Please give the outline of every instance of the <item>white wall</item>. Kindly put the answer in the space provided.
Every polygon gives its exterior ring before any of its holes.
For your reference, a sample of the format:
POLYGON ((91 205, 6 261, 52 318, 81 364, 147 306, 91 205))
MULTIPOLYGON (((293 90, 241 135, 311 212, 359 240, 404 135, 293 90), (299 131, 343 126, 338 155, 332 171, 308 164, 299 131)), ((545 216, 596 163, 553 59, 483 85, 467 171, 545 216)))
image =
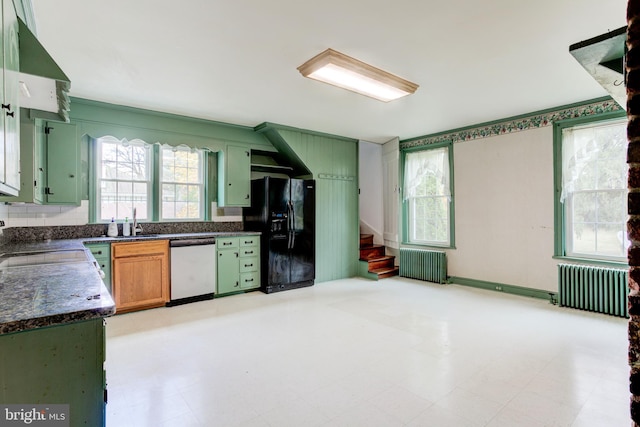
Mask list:
POLYGON ((455 217, 456 249, 447 251, 449 275, 472 279, 553 291, 557 290, 557 262, 552 258, 554 250, 553 130, 551 126, 453 144, 454 145, 455 217))
POLYGON ((382 158, 382 146, 378 144, 363 141, 359 141, 359 186, 360 190, 359 203, 359 210, 360 220, 363 231, 373 233, 375 243, 379 244, 383 244, 382 238, 384 225, 383 212, 384 214, 382 193, 383 183, 382 158))

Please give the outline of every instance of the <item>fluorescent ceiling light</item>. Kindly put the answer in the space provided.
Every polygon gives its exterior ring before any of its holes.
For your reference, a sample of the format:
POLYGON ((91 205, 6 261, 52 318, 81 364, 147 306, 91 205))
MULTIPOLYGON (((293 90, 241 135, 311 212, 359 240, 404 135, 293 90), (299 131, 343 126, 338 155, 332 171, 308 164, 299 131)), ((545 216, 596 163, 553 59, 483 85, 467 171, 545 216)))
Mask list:
POLYGON ((306 62, 297 68, 303 76, 330 84, 374 98, 384 102, 388 102, 414 93, 417 89, 418 85, 341 53, 331 49, 327 49, 306 62))

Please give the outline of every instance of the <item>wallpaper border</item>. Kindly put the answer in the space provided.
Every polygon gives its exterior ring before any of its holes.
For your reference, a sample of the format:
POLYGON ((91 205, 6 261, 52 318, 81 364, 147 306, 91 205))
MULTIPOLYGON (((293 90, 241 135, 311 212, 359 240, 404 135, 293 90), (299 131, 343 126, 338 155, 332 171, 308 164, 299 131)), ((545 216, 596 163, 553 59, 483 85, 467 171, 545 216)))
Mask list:
POLYGON ((511 118, 431 135, 416 138, 400 142, 400 149, 404 149, 435 144, 450 141, 454 143, 469 141, 549 126, 556 121, 588 116, 624 110, 616 102, 609 98, 590 101, 582 104, 567 106, 541 112, 533 113, 515 118, 511 118))

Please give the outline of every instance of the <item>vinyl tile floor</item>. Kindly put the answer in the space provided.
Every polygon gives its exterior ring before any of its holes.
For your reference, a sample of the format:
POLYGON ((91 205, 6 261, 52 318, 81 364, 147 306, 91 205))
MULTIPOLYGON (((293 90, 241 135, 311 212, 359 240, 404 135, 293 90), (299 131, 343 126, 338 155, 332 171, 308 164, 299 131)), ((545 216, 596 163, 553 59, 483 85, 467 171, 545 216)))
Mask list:
POLYGON ((445 286, 401 278, 373 281, 357 278, 318 283, 312 287, 272 294, 254 292, 168 308, 159 308, 107 318, 107 427, 186 426, 246 427, 377 426, 489 427, 588 426, 605 427, 630 426, 626 319, 556 307, 545 301, 454 285, 445 286))

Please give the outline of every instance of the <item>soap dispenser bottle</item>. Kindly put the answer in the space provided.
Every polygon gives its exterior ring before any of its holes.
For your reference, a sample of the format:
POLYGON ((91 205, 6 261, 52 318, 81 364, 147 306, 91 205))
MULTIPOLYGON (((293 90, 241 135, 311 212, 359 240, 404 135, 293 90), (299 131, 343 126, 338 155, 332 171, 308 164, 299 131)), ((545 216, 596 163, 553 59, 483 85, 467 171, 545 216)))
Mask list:
POLYGON ((123 224, 123 230, 122 235, 125 236, 130 236, 130 224, 128 221, 128 216, 127 218, 126 216, 125 221, 123 224))
POLYGON ((118 229, 117 224, 112 216, 112 219, 108 226, 107 235, 107 236, 112 237, 117 237, 118 235, 118 229))

